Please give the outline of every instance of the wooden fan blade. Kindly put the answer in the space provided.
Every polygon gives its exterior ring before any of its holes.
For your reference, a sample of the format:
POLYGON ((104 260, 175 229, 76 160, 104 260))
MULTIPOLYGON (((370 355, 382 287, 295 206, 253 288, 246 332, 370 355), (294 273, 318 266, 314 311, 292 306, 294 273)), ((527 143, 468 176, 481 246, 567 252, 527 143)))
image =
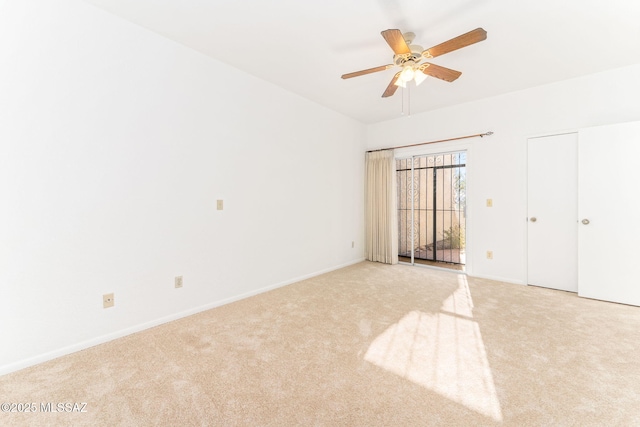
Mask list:
POLYGON ((388 64, 388 65, 376 67, 359 71, 350 73, 344 74, 340 77, 343 79, 347 79, 359 76, 373 73, 386 70, 393 67, 395 65, 391 64, 388 64))
POLYGON ((407 54, 412 53, 408 46, 400 30, 396 29, 389 29, 381 32, 381 33, 386 42, 387 42, 395 54, 407 54))
POLYGON ((428 49, 422 52, 423 57, 428 58, 433 58, 470 45, 485 40, 487 37, 487 33, 483 28, 478 28, 469 32, 444 42, 438 45, 428 49))
POLYGON ((393 96, 396 91, 398 87, 395 84, 401 73, 399 72, 394 75, 394 76, 385 91, 382 96, 383 98, 393 96))
POLYGON ((451 82, 457 79, 462 73, 458 71, 444 67, 429 63, 425 63, 418 69, 425 74, 449 82, 451 82))

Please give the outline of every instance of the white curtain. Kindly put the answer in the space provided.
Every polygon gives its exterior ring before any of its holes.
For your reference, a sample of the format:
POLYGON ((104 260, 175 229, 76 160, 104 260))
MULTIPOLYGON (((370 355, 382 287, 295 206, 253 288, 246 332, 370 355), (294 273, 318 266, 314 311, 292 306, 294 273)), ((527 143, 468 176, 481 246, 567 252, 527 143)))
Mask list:
POLYGON ((366 158, 365 196, 366 256, 368 260, 391 264, 398 264, 398 251, 396 203, 396 170, 393 150, 385 150, 367 153, 366 158))

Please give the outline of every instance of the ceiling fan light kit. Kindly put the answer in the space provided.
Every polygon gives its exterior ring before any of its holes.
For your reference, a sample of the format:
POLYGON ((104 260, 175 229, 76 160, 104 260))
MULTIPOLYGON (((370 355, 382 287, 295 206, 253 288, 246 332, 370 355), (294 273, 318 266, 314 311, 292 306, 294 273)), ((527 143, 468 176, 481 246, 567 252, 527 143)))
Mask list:
POLYGON ((399 86, 405 88, 412 79, 418 85, 424 81, 428 75, 449 82, 456 80, 462 73, 458 71, 427 62, 421 62, 425 59, 431 59, 476 43, 485 40, 487 36, 486 30, 478 28, 425 50, 419 45, 412 44, 415 38, 415 34, 411 32, 402 34, 399 29, 388 29, 380 33, 394 52, 392 64, 372 68, 342 75, 342 79, 347 79, 386 70, 395 67, 401 67, 400 71, 396 72, 382 96, 383 98, 392 96, 399 86))

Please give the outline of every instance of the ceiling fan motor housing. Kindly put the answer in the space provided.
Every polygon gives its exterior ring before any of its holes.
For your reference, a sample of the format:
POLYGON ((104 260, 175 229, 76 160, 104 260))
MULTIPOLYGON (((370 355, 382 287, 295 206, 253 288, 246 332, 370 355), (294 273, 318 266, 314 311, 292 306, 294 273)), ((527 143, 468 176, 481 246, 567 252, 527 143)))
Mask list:
POLYGON ((410 61, 417 63, 422 59, 421 51, 414 52, 413 48, 415 47, 422 48, 416 45, 412 45, 411 48, 412 52, 408 54, 398 54, 394 55, 393 59, 393 63, 398 66, 402 66, 410 61))

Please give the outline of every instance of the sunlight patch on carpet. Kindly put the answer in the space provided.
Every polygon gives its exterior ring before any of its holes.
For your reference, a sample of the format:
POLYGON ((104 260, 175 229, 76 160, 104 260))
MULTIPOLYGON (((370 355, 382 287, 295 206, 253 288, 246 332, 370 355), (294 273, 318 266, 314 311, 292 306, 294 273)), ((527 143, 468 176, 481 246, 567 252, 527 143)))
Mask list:
POLYGON ((443 303, 439 313, 426 313, 418 311, 411 311, 381 334, 371 343, 364 358, 368 362, 420 385, 498 422, 502 421, 502 413, 478 323, 473 320, 472 311, 473 305, 465 275, 460 275, 458 280, 459 286, 443 303))

